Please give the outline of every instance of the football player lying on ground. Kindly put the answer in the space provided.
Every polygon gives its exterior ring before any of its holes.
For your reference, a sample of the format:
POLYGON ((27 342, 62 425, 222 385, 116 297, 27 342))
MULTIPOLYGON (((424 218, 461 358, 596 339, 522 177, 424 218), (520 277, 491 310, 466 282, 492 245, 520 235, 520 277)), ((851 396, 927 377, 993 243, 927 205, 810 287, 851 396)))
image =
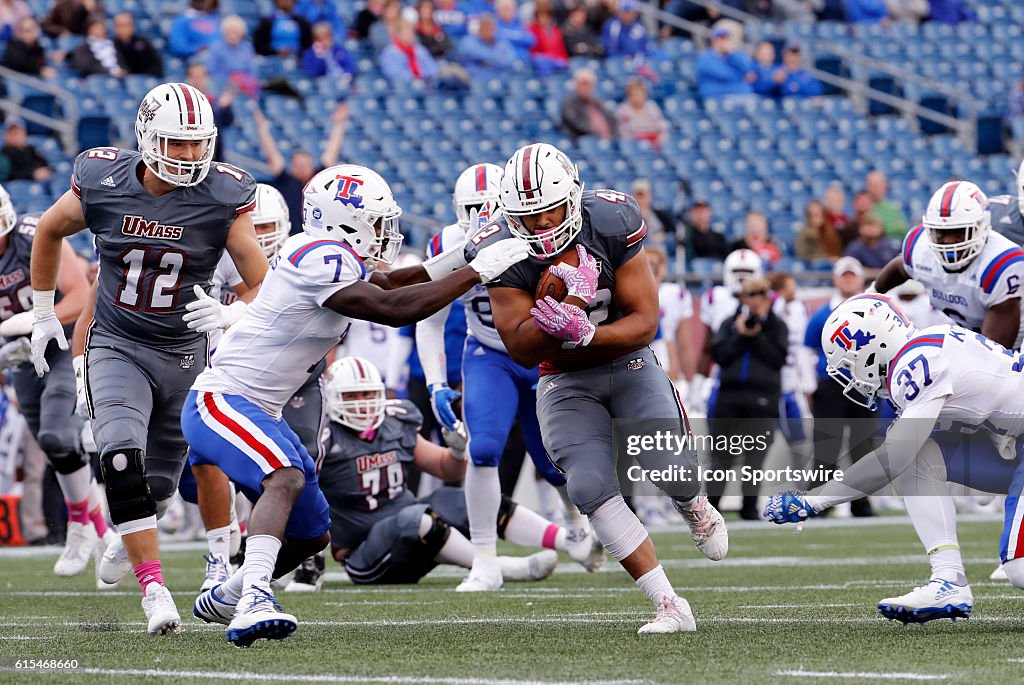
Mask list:
MULTIPOLYGON (((471 568, 474 558, 465 493, 462 489, 445 485, 419 502, 406 487, 406 466, 410 464, 447 482, 462 480, 466 472, 466 437, 445 428, 441 429, 450 448, 440 447, 418 435, 423 416, 409 401, 387 402, 381 374, 368 360, 352 356, 335 361, 327 372, 326 401, 331 422, 325 457, 318 474, 321 489, 330 505, 332 555, 343 564, 351 580, 358 584, 415 583, 441 563, 471 568)), ((603 548, 595 536, 569 541, 567 531, 502 495, 498 508, 497 530, 500 537, 520 545, 549 548, 526 557, 496 557, 505 580, 542 580, 553 572, 558 560, 554 550, 562 550, 590 571, 604 559, 603 548)))
MULTIPOLYGON (((842 481, 833 480, 808 493, 789 492, 771 497, 764 515, 776 523, 798 522, 817 515, 831 507, 875 492, 891 482, 907 497, 948 495, 947 482, 959 483, 981 491, 1007 495, 999 554, 1011 584, 1024 589, 1024 536, 1020 535, 1024 508, 1018 505, 1024 478, 1024 467, 1017 441, 1024 433, 1024 360, 1019 352, 1010 351, 979 334, 953 324, 916 330, 900 309, 883 295, 861 295, 848 299, 831 314, 821 334, 830 376, 844 386, 844 395, 863 406, 874 407, 876 397, 889 399, 897 415, 882 446, 845 471, 842 481)), ((877 607, 885 617, 905 622, 924 622, 939 618, 969 618, 974 600, 965 578, 954 519, 945 518, 934 522, 914 520, 916 532, 930 553, 931 577, 927 583, 902 596, 882 600, 877 607)))

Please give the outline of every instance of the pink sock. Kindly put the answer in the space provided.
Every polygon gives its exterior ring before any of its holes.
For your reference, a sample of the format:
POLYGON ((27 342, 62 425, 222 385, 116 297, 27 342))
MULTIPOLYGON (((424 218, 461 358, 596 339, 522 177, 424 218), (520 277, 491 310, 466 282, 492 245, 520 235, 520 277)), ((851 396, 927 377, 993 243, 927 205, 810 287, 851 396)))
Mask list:
POLYGON ((550 549, 555 549, 557 535, 559 531, 559 526, 551 524, 545 529, 542 540, 542 547, 550 549))
POLYGON ((89 519, 92 523, 98 536, 102 538, 108 530, 107 524, 101 508, 98 506, 89 511, 89 519))
POLYGON ((80 502, 72 502, 65 500, 68 511, 68 521, 71 523, 78 523, 84 525, 88 525, 90 521, 88 507, 90 499, 86 498, 80 502))
POLYGON ((155 583, 163 585, 161 566, 160 560, 152 560, 138 565, 133 569, 142 590, 144 595, 147 587, 150 583, 155 583))

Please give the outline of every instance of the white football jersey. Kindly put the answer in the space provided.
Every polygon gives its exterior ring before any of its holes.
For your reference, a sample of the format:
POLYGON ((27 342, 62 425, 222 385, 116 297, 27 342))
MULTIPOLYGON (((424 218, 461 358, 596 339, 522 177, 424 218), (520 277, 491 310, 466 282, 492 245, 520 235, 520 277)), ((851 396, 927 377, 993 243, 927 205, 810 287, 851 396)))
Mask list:
POLYGON ((807 389, 801 379, 806 376, 800 367, 804 362, 803 345, 808 321, 810 317, 806 304, 797 298, 787 303, 783 297, 775 297, 772 306, 773 312, 786 324, 788 331, 788 350, 785 364, 781 370, 781 391, 785 393, 806 391, 807 389))
POLYGON ((915 417, 915 408, 934 400, 942 400, 936 428, 940 430, 971 433, 983 429, 999 434, 1018 436, 1024 435, 1024 364, 1020 353, 1011 351, 977 333, 959 326, 943 325, 922 329, 901 348, 891 363, 886 385, 891 399, 901 417, 915 417))
MULTIPOLYGON (((1020 298, 1024 293, 1021 289, 1024 284, 1024 249, 997 233, 991 232, 982 251, 963 271, 955 273, 945 271, 930 246, 930 241, 922 224, 911 230, 904 239, 901 255, 905 269, 910 277, 922 283, 928 292, 932 305, 955 323, 975 331, 980 331, 985 315, 990 308, 1010 298, 1020 298)), ((1020 347, 1020 333, 1014 346, 1020 347)))
POLYGON ((905 299, 901 297, 894 297, 893 300, 912 322, 917 329, 925 328, 936 325, 951 324, 951 320, 933 306, 929 297, 922 293, 912 299, 905 299))
POLYGON ((275 259, 256 297, 246 310, 243 318, 226 332, 219 345, 211 366, 202 372, 193 385, 194 389, 242 396, 255 403, 275 418, 280 417, 282 407, 308 378, 313 368, 342 338, 350 325, 350 319, 322 306, 333 294, 359 280, 368 280, 369 276, 362 262, 345 243, 298 234, 288 239, 275 259))
POLYGON ((667 341, 674 341, 678 327, 680 322, 692 318, 694 314, 693 298, 689 291, 680 284, 672 283, 662 283, 659 287, 660 323, 661 337, 667 341))
MULTIPOLYGON (((340 358, 344 356, 358 356, 368 360, 385 376, 390 363, 390 356, 399 336, 399 329, 375 323, 354 319, 335 358, 340 358)), ((386 384, 390 387, 397 383, 398 379, 384 378, 386 384)))
MULTIPOLYGON (((465 308, 468 333, 485 346, 504 353, 508 353, 494 325, 490 301, 486 286, 477 284, 459 298, 465 308)), ((427 258, 435 256, 466 239, 465 232, 457 223, 446 226, 428 243, 427 258)))
POLYGON ((739 300, 726 286, 713 286, 704 296, 701 303, 700 320, 710 328, 713 336, 719 330, 725 321, 735 318, 739 305, 739 300))

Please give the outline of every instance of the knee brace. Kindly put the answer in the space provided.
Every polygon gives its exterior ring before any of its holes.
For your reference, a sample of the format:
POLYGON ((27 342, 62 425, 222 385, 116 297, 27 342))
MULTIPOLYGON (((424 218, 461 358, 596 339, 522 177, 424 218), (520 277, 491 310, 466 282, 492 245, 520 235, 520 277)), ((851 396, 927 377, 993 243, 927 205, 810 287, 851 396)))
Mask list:
POLYGON ((568 475, 567 490, 571 501, 579 508, 582 513, 589 515, 605 502, 618 495, 615 485, 608 476, 582 469, 576 469, 568 475))
POLYGON ((601 504, 595 511, 588 516, 596 534, 612 557, 620 562, 632 554, 644 541, 648 536, 646 529, 634 513, 630 510, 621 496, 615 496, 601 504))
POLYGON ((158 520, 162 518, 168 509, 170 508, 174 501, 173 497, 168 498, 156 501, 156 516, 158 520))
POLYGON ((116 524, 156 516, 157 506, 145 476, 143 451, 138 449, 120 449, 104 453, 100 459, 111 519, 116 524))
POLYGON ((451 533, 451 529, 448 523, 439 517, 430 507, 422 514, 430 519, 430 526, 426 533, 421 535, 421 539, 432 556, 436 556, 447 541, 451 533))
POLYGON ((517 506, 517 504, 508 497, 503 495, 500 502, 497 520, 497 526, 496 530, 499 538, 504 539, 507 526, 517 506))
POLYGON ((1002 567, 1006 575, 1009 582, 1015 587, 1019 589, 1024 589, 1024 558, 1017 558, 1005 562, 1002 567))
POLYGON ((75 472, 88 465, 82 454, 75 452, 51 452, 45 449, 50 463, 58 474, 64 475, 68 475, 75 472))

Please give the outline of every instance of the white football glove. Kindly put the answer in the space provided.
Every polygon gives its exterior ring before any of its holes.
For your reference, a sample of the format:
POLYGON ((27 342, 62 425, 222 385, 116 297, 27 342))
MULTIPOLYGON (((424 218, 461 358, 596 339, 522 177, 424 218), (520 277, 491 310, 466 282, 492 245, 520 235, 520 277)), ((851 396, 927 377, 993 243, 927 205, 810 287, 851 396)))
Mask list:
POLYGON ((31 343, 27 337, 22 336, 0 347, 0 370, 4 370, 28 361, 31 359, 31 343))
POLYGON ((208 295, 199 284, 195 284, 194 292, 198 298, 194 301, 186 304, 187 313, 183 316, 183 320, 189 329, 204 333, 210 332, 218 329, 227 329, 243 317, 247 304, 241 301, 237 301, 229 305, 225 305, 208 295))
POLYGON ((487 246, 480 250, 475 259, 468 264, 480 274, 481 279, 484 283, 494 280, 510 267, 528 257, 531 253, 528 243, 517 238, 506 238, 487 246))
POLYGON ((459 461, 465 461, 467 457, 467 445, 468 441, 463 422, 459 421, 455 423, 454 431, 442 426, 441 431, 443 439, 450 449, 453 458, 459 461))
POLYGON ((78 355, 72 359, 74 371, 76 390, 76 414, 84 418, 89 418, 88 409, 86 398, 85 380, 84 376, 85 370, 85 360, 84 355, 78 355))
POLYGON ((11 316, 0 324, 0 336, 10 338, 21 336, 27 336, 31 334, 34 321, 34 316, 33 312, 22 312, 11 316))
POLYGON ((33 290, 33 322, 31 343, 32 349, 31 358, 37 374, 40 378, 51 369, 45 359, 46 348, 51 340, 56 341, 61 350, 70 349, 62 327, 54 312, 55 290, 43 291, 33 290))

